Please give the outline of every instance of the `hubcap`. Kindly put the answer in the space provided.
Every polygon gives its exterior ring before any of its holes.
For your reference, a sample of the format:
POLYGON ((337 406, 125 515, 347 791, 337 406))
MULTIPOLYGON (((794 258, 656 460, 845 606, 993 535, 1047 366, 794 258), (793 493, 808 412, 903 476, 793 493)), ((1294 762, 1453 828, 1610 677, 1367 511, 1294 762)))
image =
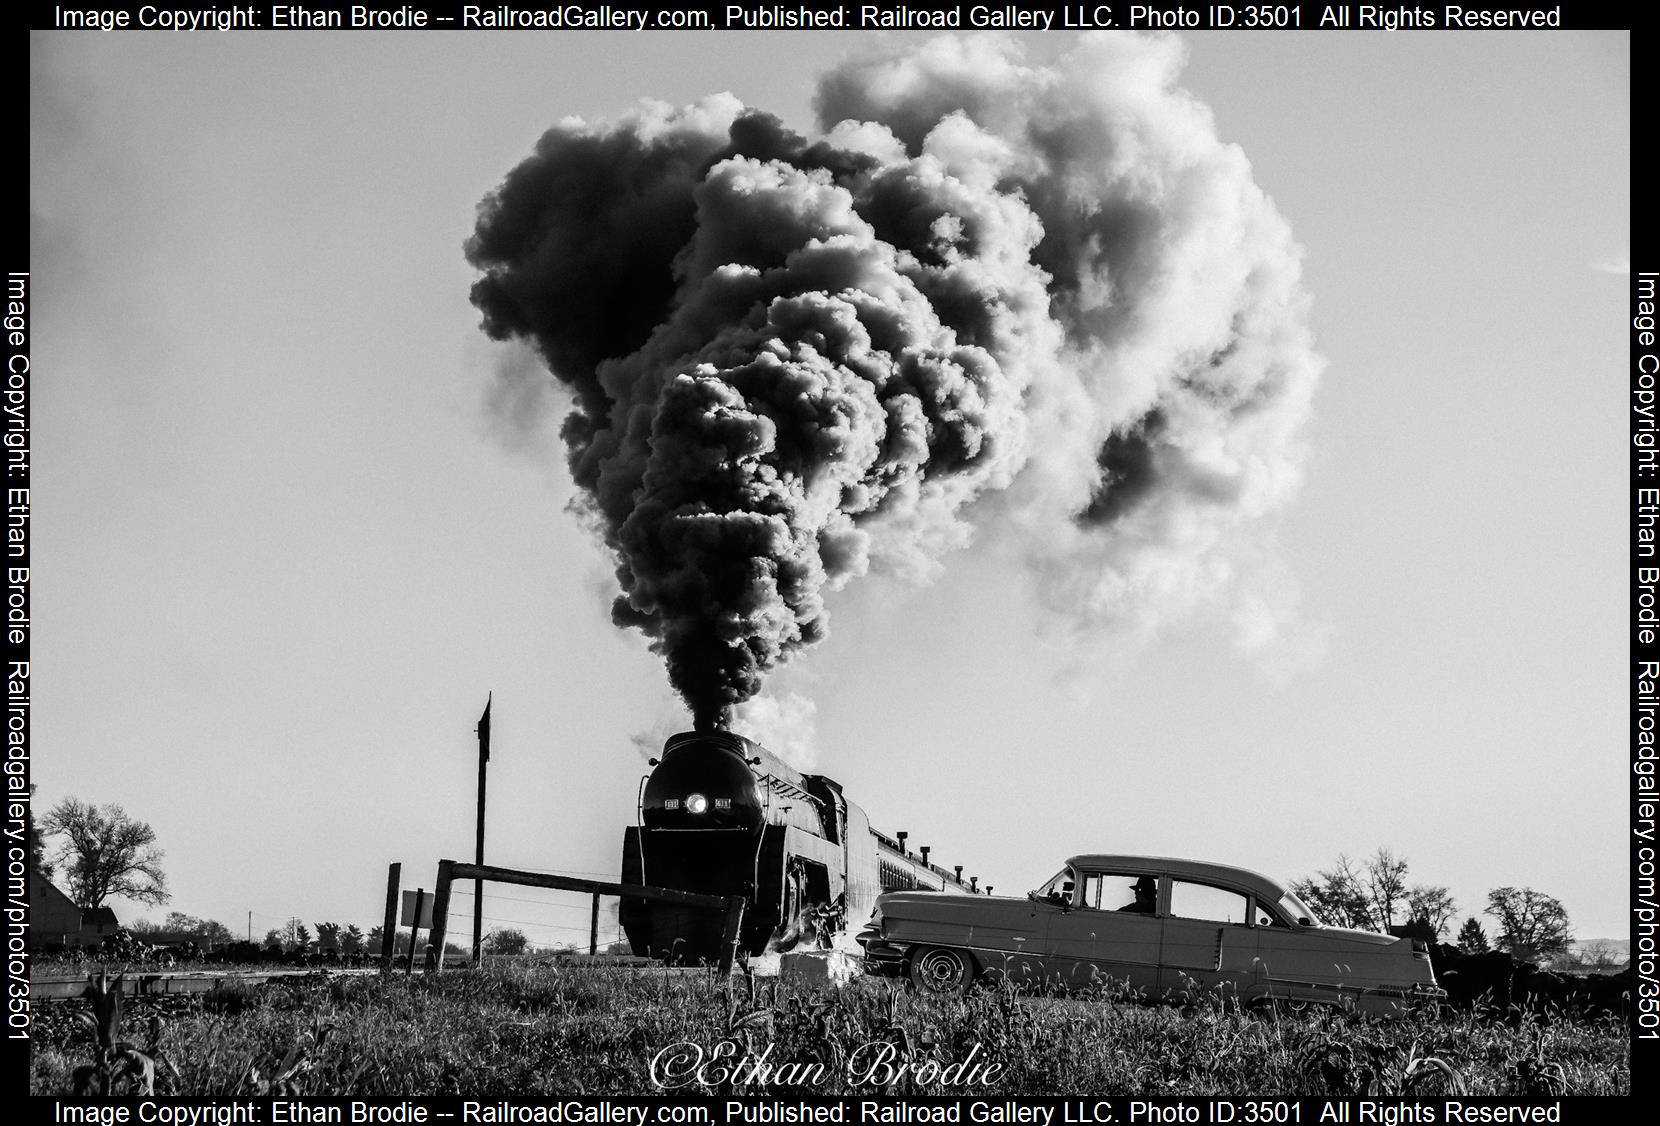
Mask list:
POLYGON ((930 988, 942 991, 954 989, 960 985, 963 974, 961 963, 956 955, 946 951, 934 951, 925 957, 922 968, 922 976, 930 988))

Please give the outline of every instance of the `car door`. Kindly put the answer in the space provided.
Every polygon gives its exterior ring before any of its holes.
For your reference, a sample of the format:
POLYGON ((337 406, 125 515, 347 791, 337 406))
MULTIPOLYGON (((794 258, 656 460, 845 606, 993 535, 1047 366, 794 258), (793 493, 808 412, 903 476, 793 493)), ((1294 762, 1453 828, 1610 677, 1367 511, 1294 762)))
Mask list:
POLYGON ((1140 872, 1084 872, 1070 908, 1050 915, 1045 945, 1046 955, 1044 968, 1047 981, 1070 990, 1128 987, 1138 993, 1155 994, 1158 988, 1161 936, 1161 922, 1156 913, 1137 909, 1136 881, 1156 878, 1140 872))
POLYGON ((967 899, 975 922, 967 937, 967 944, 988 973, 1006 976, 1016 983, 1035 984, 1043 978, 1040 946, 1051 916, 1060 914, 1060 906, 1028 899, 977 896, 973 897, 946 897, 967 899))
POLYGON ((1251 897, 1234 890, 1200 882, 1173 878, 1170 883, 1167 913, 1163 922, 1161 990, 1167 995, 1192 996, 1199 992, 1220 987, 1238 996, 1249 986, 1256 967, 1258 930, 1250 925, 1251 897))

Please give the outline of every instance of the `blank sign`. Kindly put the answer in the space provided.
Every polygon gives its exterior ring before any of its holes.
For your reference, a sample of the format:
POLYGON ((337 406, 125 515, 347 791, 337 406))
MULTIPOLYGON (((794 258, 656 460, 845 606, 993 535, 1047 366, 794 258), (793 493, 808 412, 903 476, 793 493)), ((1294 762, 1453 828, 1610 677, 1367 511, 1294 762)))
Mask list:
POLYGON ((433 893, 404 890, 402 896, 400 926, 417 925, 422 928, 430 930, 432 926, 433 893), (417 896, 422 898, 421 912, 418 924, 414 924, 417 896))

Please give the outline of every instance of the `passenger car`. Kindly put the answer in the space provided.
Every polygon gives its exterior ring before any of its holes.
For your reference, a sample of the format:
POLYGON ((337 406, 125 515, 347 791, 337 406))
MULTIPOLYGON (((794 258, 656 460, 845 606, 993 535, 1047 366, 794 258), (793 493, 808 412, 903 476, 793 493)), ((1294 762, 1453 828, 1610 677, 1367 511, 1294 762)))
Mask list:
POLYGON ((1234 867, 1181 859, 1119 855, 1082 855, 1071 858, 1059 874, 1023 899, 896 892, 879 896, 870 924, 858 935, 870 973, 906 975, 921 991, 958 993, 982 975, 1076 990, 1118 981, 1147 997, 1185 999, 1204 989, 1221 988, 1249 1006, 1270 1001, 1311 1002, 1386 1014, 1444 994, 1436 986, 1427 946, 1422 940, 1320 925, 1299 898, 1266 877, 1234 867))

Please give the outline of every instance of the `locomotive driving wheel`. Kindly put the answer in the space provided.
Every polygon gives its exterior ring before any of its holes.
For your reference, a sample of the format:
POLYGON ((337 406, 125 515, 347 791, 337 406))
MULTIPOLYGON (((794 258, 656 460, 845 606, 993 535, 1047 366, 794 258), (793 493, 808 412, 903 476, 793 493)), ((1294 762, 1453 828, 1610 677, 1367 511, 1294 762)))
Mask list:
POLYGON ((909 977, 913 985, 920 991, 942 996, 961 995, 971 983, 975 974, 975 965, 970 955, 961 950, 942 947, 922 947, 912 955, 909 965, 909 977))

